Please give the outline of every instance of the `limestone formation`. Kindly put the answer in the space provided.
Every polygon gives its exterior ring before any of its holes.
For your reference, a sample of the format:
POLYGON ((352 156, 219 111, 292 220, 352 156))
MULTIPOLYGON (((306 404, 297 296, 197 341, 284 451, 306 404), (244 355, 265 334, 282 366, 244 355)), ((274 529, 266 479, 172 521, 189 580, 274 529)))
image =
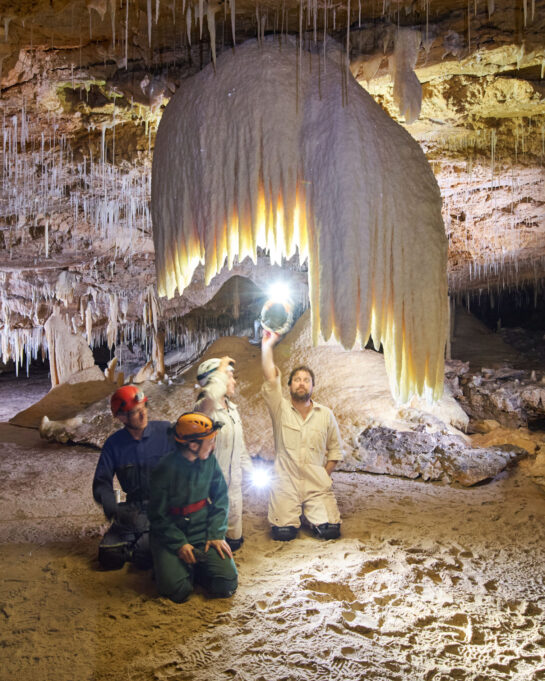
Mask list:
POLYGON ((530 371, 516 370, 507 367, 499 370, 489 370, 485 369, 468 375, 461 380, 461 392, 460 401, 464 409, 470 417, 478 421, 493 420, 504 426, 514 428, 525 426, 534 422, 542 422, 545 418, 545 387, 541 380, 533 379, 530 371))
POLYGON ((62 383, 105 379, 102 373, 95 364, 92 352, 84 339, 80 336, 72 333, 70 327, 57 311, 46 322, 44 326, 49 353, 49 359, 52 388, 62 383))
POLYGON ((470 486, 492 479, 507 467, 527 455, 527 451, 514 445, 504 445, 486 448, 471 448, 463 438, 444 433, 429 433, 424 430, 398 431, 390 428, 378 426, 368 428, 360 434, 358 440, 359 448, 351 460, 341 465, 341 469, 360 470, 366 472, 399 476, 426 481, 439 481, 470 486))

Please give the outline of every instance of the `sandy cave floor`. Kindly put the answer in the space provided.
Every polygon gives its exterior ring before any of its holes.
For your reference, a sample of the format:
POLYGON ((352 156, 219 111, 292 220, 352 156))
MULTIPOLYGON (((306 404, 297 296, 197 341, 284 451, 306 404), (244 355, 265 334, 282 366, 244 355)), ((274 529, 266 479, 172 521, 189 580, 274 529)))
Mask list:
POLYGON ((304 529, 293 543, 285 544, 271 541, 266 520, 266 494, 248 490, 245 499, 245 546, 236 554, 241 586, 231 600, 211 600, 196 592, 186 604, 176 605, 157 597, 150 572, 139 572, 128 566, 116 573, 99 572, 95 551, 104 524, 102 515, 91 499, 90 486, 99 451, 83 447, 66 447, 41 441, 36 431, 0 424, 0 531, 2 580, 0 588, 0 679, 7 681, 122 681, 240 679, 267 681, 299 679, 419 679, 516 680, 545 679, 545 494, 515 468, 488 484, 469 489, 356 473, 334 473, 334 484, 343 516, 342 539, 327 543, 315 540, 304 529))

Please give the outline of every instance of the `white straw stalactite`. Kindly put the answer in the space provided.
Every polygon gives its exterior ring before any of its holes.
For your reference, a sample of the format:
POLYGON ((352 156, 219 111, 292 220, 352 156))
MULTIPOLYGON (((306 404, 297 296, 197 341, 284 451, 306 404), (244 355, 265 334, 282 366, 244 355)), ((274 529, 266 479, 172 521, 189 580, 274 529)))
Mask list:
POLYGON ((159 295, 170 297, 186 288, 199 261, 204 263, 207 282, 233 258, 256 257, 258 247, 266 248, 276 263, 298 251, 301 259, 308 257, 313 336, 335 337, 347 348, 366 343, 371 333, 376 348, 382 344, 393 393, 402 402, 415 393, 439 397, 442 391, 448 311, 446 269, 447 244, 441 213, 441 198, 437 183, 419 145, 372 100, 350 75, 347 83, 338 51, 327 57, 327 69, 321 54, 299 53, 295 42, 286 37, 280 48, 277 41, 249 42, 218 58, 216 76, 211 66, 184 82, 165 110, 157 135, 152 172, 152 212, 159 295))

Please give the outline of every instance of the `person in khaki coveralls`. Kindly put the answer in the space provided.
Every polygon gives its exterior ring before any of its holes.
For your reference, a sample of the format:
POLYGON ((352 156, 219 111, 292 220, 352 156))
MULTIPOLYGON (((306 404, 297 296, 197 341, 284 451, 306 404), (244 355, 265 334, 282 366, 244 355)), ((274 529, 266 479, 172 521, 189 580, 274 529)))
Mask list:
POLYGON ((202 390, 195 405, 195 411, 206 413, 212 420, 223 424, 216 437, 215 456, 221 468, 228 487, 229 503, 228 527, 225 539, 230 546, 232 551, 236 551, 243 544, 242 527, 242 484, 243 472, 248 476, 252 471, 252 463, 245 444, 242 423, 236 404, 232 400, 236 386, 236 380, 234 376, 234 360, 227 356, 220 358, 212 358, 204 361, 198 368, 197 379, 202 390))
POLYGON ((272 535, 275 540, 288 541, 296 537, 303 515, 317 536, 328 540, 340 537, 340 515, 332 487, 331 474, 337 463, 343 456, 339 431, 335 417, 330 409, 313 401, 311 397, 314 386, 314 373, 306 366, 294 368, 289 377, 290 401, 282 396, 280 372, 274 363, 273 349, 280 337, 270 332, 265 332, 262 342, 262 364, 265 381, 262 388, 262 393, 271 416, 275 443, 275 473, 270 493, 268 519, 272 526, 272 535))

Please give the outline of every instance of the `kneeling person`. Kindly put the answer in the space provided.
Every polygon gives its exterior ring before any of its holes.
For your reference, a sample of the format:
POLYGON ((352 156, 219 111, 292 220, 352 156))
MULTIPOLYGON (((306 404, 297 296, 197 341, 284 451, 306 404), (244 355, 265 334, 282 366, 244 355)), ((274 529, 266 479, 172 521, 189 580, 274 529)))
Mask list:
POLYGON ((112 524, 100 542, 98 558, 103 569, 112 570, 122 568, 126 561, 132 561, 135 566, 142 569, 151 568, 151 555, 149 547, 149 526, 146 510, 149 497, 149 485, 150 473, 160 460, 173 447, 169 433, 171 424, 167 421, 148 421, 147 398, 137 386, 127 385, 116 390, 111 399, 111 412, 125 427, 110 436, 104 444, 93 479, 93 494, 95 499, 103 508, 105 514, 112 524), (117 503, 114 487, 114 476, 118 479, 120 485, 126 496, 126 502, 117 503))
POLYGON ((151 528, 150 540, 157 586, 160 593, 175 602, 184 602, 193 589, 193 581, 199 582, 212 596, 229 597, 235 592, 238 582, 237 572, 230 547, 225 540, 228 512, 228 492, 226 483, 218 463, 213 454, 216 432, 220 426, 203 413, 191 412, 181 415, 174 428, 175 449, 163 459, 152 475, 148 512, 151 528))
POLYGON ((323 539, 337 539, 340 535, 340 516, 332 485, 331 474, 342 455, 341 439, 338 426, 332 410, 311 400, 314 385, 314 374, 308 366, 299 366, 292 370, 288 381, 290 400, 282 396, 280 373, 274 362, 273 348, 280 338, 277 334, 265 333, 262 340, 262 364, 265 380, 262 393, 272 419, 275 444, 275 474, 269 501, 268 519, 272 526, 273 540, 288 541, 295 538, 303 516, 313 529, 316 536, 323 539))

